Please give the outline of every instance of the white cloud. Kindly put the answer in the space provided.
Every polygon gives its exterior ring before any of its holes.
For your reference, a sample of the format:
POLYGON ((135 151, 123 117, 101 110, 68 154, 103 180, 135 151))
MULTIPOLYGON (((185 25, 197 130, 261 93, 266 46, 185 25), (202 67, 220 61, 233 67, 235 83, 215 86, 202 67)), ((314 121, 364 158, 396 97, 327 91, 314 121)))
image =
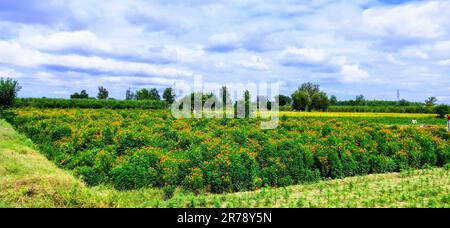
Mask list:
POLYGON ((307 48, 303 48, 289 47, 281 53, 281 60, 280 60, 283 65, 312 65, 321 64, 329 60, 329 56, 327 54, 324 50, 307 48))
POLYGON ((259 56, 254 55, 250 57, 250 59, 243 62, 242 61, 242 66, 249 69, 260 70, 266 70, 269 68, 267 64, 264 62, 263 58, 259 56))
POLYGON ((92 51, 101 52, 111 52, 113 48, 109 45, 105 43, 100 41, 96 35, 90 31, 76 31, 72 32, 60 32, 54 33, 47 35, 37 35, 33 36, 21 37, 20 42, 34 49, 49 51, 62 51, 68 49, 88 50, 92 51))
POLYGON ((209 51, 218 52, 227 52, 232 51, 239 48, 241 44, 240 43, 240 37, 235 33, 223 33, 221 34, 215 34, 210 36, 208 40, 208 44, 207 48, 209 51))
POLYGON ((340 79, 342 82, 347 83, 360 83, 365 81, 363 80, 366 80, 370 78, 370 74, 367 72, 363 70, 357 65, 344 65, 343 64, 341 73, 342 77, 340 79))
POLYGON ((139 87, 158 83, 147 78, 160 78, 162 83, 166 80, 182 80, 186 75, 199 74, 205 75, 206 80, 220 83, 264 80, 269 81, 287 81, 282 93, 290 94, 293 88, 306 81, 312 81, 346 98, 347 94, 353 93, 352 85, 357 85, 360 92, 379 95, 383 99, 397 89, 392 87, 406 87, 412 91, 407 99, 423 100, 426 95, 445 96, 450 85, 448 79, 450 64, 450 1, 413 1, 384 5, 382 1, 369 0, 353 1, 266 1, 230 1, 226 0, 210 1, 111 1, 107 4, 96 0, 67 0, 55 8, 37 1, 29 1, 20 7, 15 7, 18 3, 4 5, 0 11, 0 69, 9 69, 22 76, 24 83, 23 96, 35 96, 34 91, 43 90, 59 91, 74 90, 67 85, 95 90, 99 83, 111 88, 111 93, 123 97, 123 86, 139 87), (381 88, 372 88, 377 79, 387 83, 381 88), (62 81, 56 85, 44 82, 46 78, 50 81, 62 81), (431 85, 424 89, 419 86, 428 81, 431 85), (7 12, 7 18, 1 12, 7 12))
POLYGON ((75 70, 80 70, 119 74, 140 74, 154 76, 179 77, 192 76, 191 72, 186 70, 182 70, 172 67, 163 67, 144 63, 120 61, 108 58, 103 58, 95 56, 65 55, 59 55, 44 53, 34 50, 28 49, 13 41, 12 42, 0 41, 0 50, 3 50, 0 54, 0 62, 25 67, 34 67, 51 66, 62 67, 75 70))
POLYGON ((448 13, 450 9, 450 5, 445 1, 429 1, 424 3, 415 3, 390 7, 385 6, 383 7, 367 9, 363 13, 363 21, 367 31, 373 34, 392 38, 397 36, 415 38, 422 38, 426 39, 435 38, 448 32, 447 26, 449 17, 448 13))
POLYGON ((18 72, 14 70, 10 69, 4 69, 0 68, 0 78, 20 78, 24 75, 20 72, 18 72))
POLYGON ((450 59, 445 59, 447 60, 442 60, 438 61, 438 65, 443 66, 450 66, 450 59))

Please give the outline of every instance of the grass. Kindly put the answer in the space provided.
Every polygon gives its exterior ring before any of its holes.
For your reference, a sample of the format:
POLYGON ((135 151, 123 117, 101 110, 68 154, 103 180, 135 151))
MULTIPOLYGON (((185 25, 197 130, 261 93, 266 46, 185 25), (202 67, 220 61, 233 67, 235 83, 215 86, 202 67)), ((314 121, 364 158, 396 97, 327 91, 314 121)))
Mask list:
POLYGON ((10 125, 5 122, 0 120, 0 207, 90 207, 103 206, 99 203, 93 201, 92 195, 84 185, 84 184, 75 178, 69 173, 58 168, 35 150, 31 140, 15 132, 10 125))
POLYGON ((149 188, 131 191, 118 191, 108 186, 87 187, 69 172, 59 169, 42 155, 38 153, 30 140, 14 131, 8 123, 0 120, 0 207, 245 207, 249 208, 258 207, 400 207, 441 207, 450 208, 450 174, 449 167, 437 169, 433 168, 422 170, 410 170, 399 173, 371 175, 367 176, 345 178, 340 180, 322 181, 318 183, 293 186, 282 188, 264 188, 258 191, 216 195, 203 193, 199 194, 190 193, 177 189, 171 199, 165 201, 163 190, 149 188))

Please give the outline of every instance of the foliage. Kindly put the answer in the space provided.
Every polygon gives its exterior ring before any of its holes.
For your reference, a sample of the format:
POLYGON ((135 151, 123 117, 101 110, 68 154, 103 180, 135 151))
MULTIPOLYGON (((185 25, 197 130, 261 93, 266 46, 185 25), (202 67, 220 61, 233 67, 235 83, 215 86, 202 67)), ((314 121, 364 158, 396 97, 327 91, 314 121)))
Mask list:
POLYGON ((87 94, 86 90, 83 90, 79 93, 75 93, 70 96, 71 99, 88 99, 89 97, 88 92, 87 94))
POLYGON ((64 99, 38 98, 17 98, 13 107, 24 107, 47 108, 92 108, 97 109, 101 108, 122 109, 140 108, 141 109, 163 109, 167 107, 165 103, 161 101, 145 100, 140 101, 136 100, 107 100, 85 99, 72 99, 68 100, 64 99))
POLYGON ((231 96, 231 95, 227 87, 225 86, 224 86, 220 89, 219 96, 220 101, 222 104, 223 110, 225 113, 227 106, 228 106, 232 105, 231 96))
POLYGON ((98 89, 99 91, 97 97, 99 99, 100 99, 104 100, 108 98, 109 94, 109 93, 106 88, 105 88, 102 86, 101 85, 98 89))
POLYGON ((443 104, 436 106, 434 109, 435 113, 437 113, 438 114, 440 118, 444 118, 446 115, 450 114, 450 106, 448 105, 443 104))
POLYGON ((310 111, 314 110, 321 111, 326 111, 330 105, 329 98, 325 92, 320 91, 320 86, 309 82, 301 85, 298 90, 297 90, 292 94, 293 104, 293 109, 300 111, 310 111))
POLYGON ((364 96, 365 95, 358 95, 355 100, 355 105, 357 106, 361 106, 366 105, 366 100, 364 96))
POLYGON ((436 97, 429 97, 425 102, 426 106, 429 107, 433 107, 436 103, 438 101, 436 97))
POLYGON ((311 105, 311 101, 309 96, 307 92, 299 90, 297 90, 292 94, 293 104, 293 109, 295 110, 302 111, 306 111, 308 110, 310 105, 311 105))
POLYGON ((279 106, 288 106, 292 105, 292 98, 288 96, 282 95, 277 95, 276 97, 275 95, 275 100, 278 100, 279 104, 279 106))
POLYGON ((170 88, 166 88, 163 93, 163 97, 164 101, 165 101, 169 104, 171 104, 175 102, 175 98, 176 96, 172 88, 168 87, 170 88))
POLYGON ((312 110, 327 111, 330 105, 330 102, 328 98, 326 93, 322 92, 317 92, 319 93, 314 93, 311 97, 311 106, 310 106, 312 110))
POLYGON ((218 102, 218 98, 212 93, 192 92, 191 94, 187 95, 181 99, 177 103, 182 109, 185 104, 190 104, 191 110, 195 110, 198 111, 202 110, 203 107, 207 101, 212 101, 211 108, 215 108, 215 103, 218 102), (198 104, 196 104, 196 99, 198 99, 198 104))
POLYGON ((375 106, 371 106, 365 105, 367 106, 330 106, 328 110, 330 112, 364 112, 385 113, 434 113, 433 109, 430 109, 424 106, 375 106))
POLYGON ((149 95, 149 99, 152 100, 161 100, 161 98, 157 89, 156 88, 152 88, 151 90, 150 88, 149 95))
POLYGON ((139 100, 157 100, 157 101, 161 100, 161 98, 157 89, 155 88, 151 88, 153 89, 148 90, 144 88, 142 89, 137 91, 136 94, 136 99, 139 100))
POLYGON ((101 183, 111 184, 120 190, 141 188, 149 186, 163 188, 167 198, 172 197, 174 187, 182 187, 189 191, 230 192, 252 190, 265 186, 284 186, 307 182, 314 182, 322 179, 398 171, 409 168, 420 168, 432 166, 443 166, 450 161, 450 134, 439 128, 395 127, 361 121, 354 121, 331 119, 284 118, 277 129, 269 131, 261 130, 258 119, 229 119, 225 121, 218 119, 166 119, 167 111, 126 110, 58 109, 15 109, 16 117, 11 120, 15 127, 36 142, 43 153, 61 167, 75 170, 88 184, 95 185, 101 183))
POLYGON ((10 107, 14 104, 17 93, 22 89, 17 81, 10 78, 0 78, 0 110, 10 107))
POLYGON ((125 99, 126 100, 135 100, 136 98, 136 94, 130 90, 132 89, 130 88, 128 88, 126 92, 125 99))
POLYGON ((390 106, 388 107, 395 106, 393 107, 402 106, 411 106, 409 107, 416 106, 423 106, 426 104, 419 102, 414 102, 408 101, 403 99, 399 101, 378 100, 366 100, 366 99, 362 97, 364 99, 364 103, 363 101, 361 106, 356 100, 348 100, 338 101, 334 104, 331 105, 336 106, 360 106, 381 107, 385 107, 390 106))
POLYGON ((330 105, 336 105, 338 102, 337 97, 334 95, 333 94, 330 98, 330 105))

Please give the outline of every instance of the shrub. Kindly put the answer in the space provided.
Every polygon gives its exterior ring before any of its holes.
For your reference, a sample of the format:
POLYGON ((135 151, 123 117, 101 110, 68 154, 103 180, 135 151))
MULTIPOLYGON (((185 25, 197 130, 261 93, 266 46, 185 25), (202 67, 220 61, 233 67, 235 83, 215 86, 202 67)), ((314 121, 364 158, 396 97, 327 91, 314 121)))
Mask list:
POLYGON ((434 110, 438 115, 440 118, 444 118, 447 114, 450 114, 450 106, 448 105, 443 104, 436 106, 434 109, 434 110))
POLYGON ((167 111, 130 110, 54 109, 38 109, 29 108, 11 110, 15 115, 11 120, 13 125, 39 145, 41 152, 61 167, 72 170, 89 185, 110 184, 120 190, 127 190, 148 187, 162 187, 168 199, 176 188, 181 187, 188 191, 199 192, 205 191, 219 193, 251 190, 264 186, 284 186, 293 184, 317 181, 321 178, 336 178, 373 173, 381 173, 430 166, 443 166, 450 162, 450 134, 443 129, 388 126, 383 124, 338 119, 326 121, 322 119, 285 117, 279 128, 272 130, 260 130, 259 120, 251 119, 204 119, 196 120, 163 118, 167 111))

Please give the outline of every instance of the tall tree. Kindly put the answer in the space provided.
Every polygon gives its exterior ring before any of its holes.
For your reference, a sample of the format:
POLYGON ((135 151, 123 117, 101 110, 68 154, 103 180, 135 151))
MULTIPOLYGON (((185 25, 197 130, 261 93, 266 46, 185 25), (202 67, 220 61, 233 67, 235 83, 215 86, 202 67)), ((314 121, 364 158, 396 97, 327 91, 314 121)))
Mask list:
POLYGON ((137 91, 136 94, 136 99, 139 100, 146 100, 150 99, 149 91, 145 88, 142 89, 137 91))
POLYGON ((366 100, 364 96, 365 95, 358 95, 357 97, 356 95, 355 104, 355 105, 359 106, 363 106, 366 105, 366 100))
POLYGON ((131 90, 131 88, 128 88, 126 92, 126 96, 125 99, 128 100, 134 100, 136 97, 135 92, 134 94, 131 90))
POLYGON ((97 98, 100 99, 104 100, 108 98, 109 94, 109 93, 106 88, 105 88, 102 86, 101 86, 97 89, 99 90, 98 93, 97 98))
POLYGON ((438 101, 436 97, 432 96, 433 97, 429 97, 425 102, 426 106, 429 107, 433 107, 436 103, 438 101))
POLYGON ((225 111, 226 106, 231 104, 232 103, 231 99, 231 95, 227 87, 225 86, 223 86, 220 90, 220 95, 219 93, 220 99, 220 100, 222 103, 224 109, 225 111))
POLYGON ((249 91, 247 90, 245 90, 243 94, 243 98, 242 99, 235 102, 235 115, 236 117, 240 117, 249 118, 252 111, 251 108, 251 96, 249 91))
POLYGON ((157 101, 161 100, 161 98, 157 89, 156 88, 152 88, 149 92, 149 99, 152 100, 159 100, 157 101))
POLYGON ((306 111, 319 110, 324 111, 328 109, 330 102, 326 94, 326 93, 320 91, 320 86, 309 82, 308 82, 301 85, 298 90, 296 90, 292 95, 293 102, 293 107, 295 110, 306 111))
POLYGON ((17 81, 10 78, 0 78, 0 111, 13 105, 16 97, 18 93, 21 89, 21 87, 17 81))
POLYGON ((320 86, 316 84, 310 83, 312 82, 306 82, 308 83, 303 83, 299 89, 309 94, 308 95, 310 98, 314 93, 318 93, 320 90, 320 86))
POLYGON ((176 95, 175 94, 172 88, 168 87, 170 88, 166 88, 163 93, 163 97, 164 101, 165 101, 169 104, 172 104, 175 100, 176 95))

